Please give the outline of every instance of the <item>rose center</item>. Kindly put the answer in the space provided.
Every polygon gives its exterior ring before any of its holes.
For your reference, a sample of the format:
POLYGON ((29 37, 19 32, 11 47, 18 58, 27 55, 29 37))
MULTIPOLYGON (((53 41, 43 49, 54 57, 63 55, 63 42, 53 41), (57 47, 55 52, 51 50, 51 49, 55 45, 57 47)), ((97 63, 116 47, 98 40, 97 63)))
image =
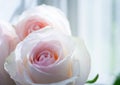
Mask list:
POLYGON ((31 25, 28 26, 28 34, 34 31, 44 28, 46 26, 48 26, 48 23, 44 21, 39 21, 41 22, 36 22, 31 24, 31 25))
POLYGON ((32 50, 31 54, 30 55, 30 62, 35 65, 40 66, 47 66, 55 63, 56 61, 57 63, 57 59, 59 62, 60 57, 62 54, 60 49, 61 45, 58 41, 52 40, 54 41, 41 42, 36 45, 32 50))
POLYGON ((45 49, 45 50, 41 52, 41 51, 37 54, 39 55, 34 55, 34 57, 32 63, 36 64, 40 66, 47 66, 53 64, 58 58, 58 56, 56 52, 50 49, 45 49))
POLYGON ((38 55, 38 61, 43 61, 47 58, 50 59, 48 58, 52 58, 53 55, 48 51, 44 51, 39 54, 41 55, 38 55))

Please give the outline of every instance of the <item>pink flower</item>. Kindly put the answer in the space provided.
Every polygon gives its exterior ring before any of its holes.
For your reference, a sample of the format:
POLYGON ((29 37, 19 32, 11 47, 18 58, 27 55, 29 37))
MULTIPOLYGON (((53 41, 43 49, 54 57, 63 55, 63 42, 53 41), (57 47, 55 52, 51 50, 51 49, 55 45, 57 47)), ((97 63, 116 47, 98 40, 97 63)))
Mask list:
POLYGON ((12 52, 16 45, 18 41, 17 40, 17 36, 14 29, 10 24, 6 22, 0 21, 0 85, 14 85, 12 78, 11 80, 9 76, 4 69, 4 64, 5 60, 10 53, 12 52))
POLYGON ((69 23, 67 19, 63 13, 63 12, 56 8, 51 6, 46 5, 43 5, 36 7, 32 9, 26 11, 20 16, 19 21, 16 23, 15 28, 16 26, 16 31, 21 41, 22 40, 28 35, 28 34, 32 32, 43 28, 47 26, 52 26, 50 27, 56 28, 66 34, 70 35, 71 33, 69 23))
POLYGON ((5 66, 6 70, 18 85, 73 85, 71 84, 78 85, 82 85, 85 83, 89 73, 90 69, 90 58, 88 53, 84 45, 83 41, 77 38, 71 37, 73 36, 66 35, 58 30, 53 28, 47 27, 46 28, 36 31, 35 31, 30 34, 22 41, 18 44, 15 50, 8 58, 5 64, 5 66), (11 68, 12 66, 12 70, 11 68))

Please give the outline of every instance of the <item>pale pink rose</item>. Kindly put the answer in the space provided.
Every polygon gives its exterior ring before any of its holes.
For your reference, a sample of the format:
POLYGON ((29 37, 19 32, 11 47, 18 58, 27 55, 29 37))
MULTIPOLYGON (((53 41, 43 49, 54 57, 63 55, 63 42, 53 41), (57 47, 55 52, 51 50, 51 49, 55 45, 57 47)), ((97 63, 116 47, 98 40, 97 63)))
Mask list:
POLYGON ((69 23, 67 19, 63 13, 62 11, 57 8, 50 6, 46 5, 43 5, 36 7, 32 9, 28 10, 24 12, 23 13, 20 17, 19 15, 19 19, 15 26, 16 27, 16 31, 21 41, 22 40, 27 36, 27 35, 33 31, 41 29, 47 26, 52 26, 50 27, 56 28, 61 31, 65 33, 66 34, 70 35, 71 33, 69 23))
POLYGON ((0 21, 0 85, 14 85, 14 82, 13 81, 8 74, 4 69, 4 64, 5 60, 8 56, 10 53, 11 52, 12 52, 15 47, 17 43, 17 36, 14 29, 10 24, 6 22, 0 21))
POLYGON ((53 28, 48 27, 37 31, 35 31, 30 34, 22 41, 18 44, 14 52, 10 55, 6 61, 5 66, 6 71, 10 74, 11 78, 13 78, 17 85, 82 85, 86 82, 90 69, 90 58, 88 53, 84 45, 83 41, 77 38, 75 38, 71 36, 66 35, 58 30, 53 28), (12 66, 12 70, 11 68, 12 66))

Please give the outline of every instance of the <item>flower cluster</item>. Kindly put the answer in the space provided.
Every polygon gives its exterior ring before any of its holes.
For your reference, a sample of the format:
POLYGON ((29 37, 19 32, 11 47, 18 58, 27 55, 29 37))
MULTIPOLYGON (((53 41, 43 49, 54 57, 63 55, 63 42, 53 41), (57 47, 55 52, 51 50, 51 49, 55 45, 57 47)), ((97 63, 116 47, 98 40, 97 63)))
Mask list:
POLYGON ((21 15, 19 17, 14 26, 6 22, 0 22, 0 85, 84 85, 88 77, 88 75, 90 71, 90 58, 86 48, 82 39, 72 36, 70 28, 69 23, 63 12, 57 8, 50 6, 46 5, 42 5, 37 7, 30 9, 26 11, 21 15))

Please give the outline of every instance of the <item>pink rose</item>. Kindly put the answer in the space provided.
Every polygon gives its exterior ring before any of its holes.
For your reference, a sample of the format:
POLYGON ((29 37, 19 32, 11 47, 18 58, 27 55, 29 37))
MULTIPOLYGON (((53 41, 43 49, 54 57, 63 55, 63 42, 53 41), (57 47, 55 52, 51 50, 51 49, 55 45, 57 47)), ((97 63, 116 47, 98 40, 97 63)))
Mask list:
POLYGON ((12 79, 11 80, 9 76, 4 69, 4 64, 5 60, 10 53, 12 50, 13 52, 13 50, 15 47, 17 43, 17 36, 14 29, 10 24, 6 22, 0 21, 0 85, 14 85, 14 83, 12 79))
POLYGON ((89 73, 90 69, 90 58, 88 53, 84 45, 83 41, 77 38, 75 38, 71 36, 66 35, 60 31, 56 29, 48 27, 45 28, 37 31, 35 31, 30 34, 22 41, 18 44, 15 50, 8 58, 5 64, 5 68, 6 70, 18 85, 82 85, 85 83, 89 73), (12 66, 12 70, 11 68, 12 66))
POLYGON ((16 27, 16 31, 21 41, 22 40, 23 40, 27 35, 33 31, 41 29, 47 26, 52 26, 50 27, 56 28, 60 30, 66 34, 70 35, 71 33, 69 23, 67 19, 63 13, 63 12, 56 8, 51 6, 46 5, 43 5, 36 7, 32 9, 25 11, 20 17, 18 21, 15 26, 16 27))

